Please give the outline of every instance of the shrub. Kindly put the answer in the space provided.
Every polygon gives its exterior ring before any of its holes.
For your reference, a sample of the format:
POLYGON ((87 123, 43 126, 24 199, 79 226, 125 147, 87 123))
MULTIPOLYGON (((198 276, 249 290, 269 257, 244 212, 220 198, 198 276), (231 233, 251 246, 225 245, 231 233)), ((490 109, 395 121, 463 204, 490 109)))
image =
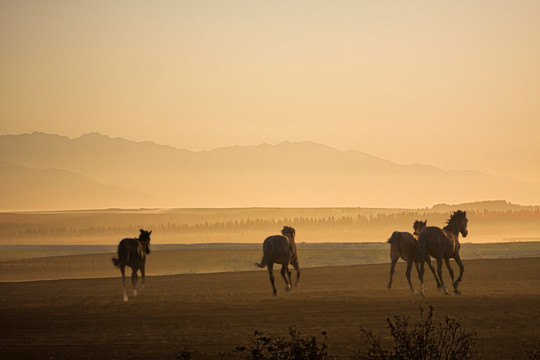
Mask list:
POLYGON ((527 359, 530 360, 540 360, 540 349, 537 345, 537 348, 532 350, 528 350, 527 353, 527 359))
POLYGON ((414 324, 409 324, 409 318, 404 316, 394 316, 393 320, 387 319, 388 328, 393 339, 393 346, 391 350, 386 350, 381 343, 381 337, 374 335, 372 331, 362 327, 361 331, 367 343, 367 349, 359 350, 353 354, 353 359, 358 360, 433 360, 437 359, 460 360, 469 360, 480 359, 476 347, 476 336, 475 332, 469 332, 462 328, 458 320, 446 316, 443 322, 433 323, 433 308, 430 304, 428 313, 420 306, 420 320, 414 324))
POLYGON ((327 334, 325 331, 321 332, 324 340, 319 344, 315 336, 303 336, 298 331, 294 325, 288 328, 288 337, 277 337, 265 335, 261 332, 257 330, 254 331, 254 338, 251 344, 247 346, 239 346, 235 347, 232 353, 220 354, 224 357, 233 357, 251 360, 328 360, 334 358, 327 353, 327 334))
POLYGON ((186 349, 178 351, 175 354, 175 360, 191 360, 194 352, 193 351, 186 348, 186 349))

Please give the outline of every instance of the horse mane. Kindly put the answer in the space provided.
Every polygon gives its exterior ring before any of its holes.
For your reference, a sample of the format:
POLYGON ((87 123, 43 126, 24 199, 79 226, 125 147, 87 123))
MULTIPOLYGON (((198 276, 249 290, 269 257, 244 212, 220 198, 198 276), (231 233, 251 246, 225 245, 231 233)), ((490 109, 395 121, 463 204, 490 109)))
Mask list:
POLYGON ((293 240, 294 240, 295 234, 295 229, 289 226, 284 226, 282 230, 281 231, 282 235, 289 237, 286 235, 290 234, 291 235, 293 240))
POLYGON ((295 229, 289 226, 284 226, 282 230, 281 231, 282 235, 286 237, 288 239, 291 252, 291 263, 293 263, 298 260, 297 259, 297 249, 295 241, 295 229))
POLYGON ((466 211, 456 210, 450 217, 447 221, 447 226, 446 224, 445 229, 452 229, 458 231, 459 222, 464 218, 466 217, 466 211))
POLYGON ((425 221, 415 220, 414 225, 413 223, 413 228, 416 232, 417 231, 421 228, 425 228, 427 224, 427 220, 425 221))

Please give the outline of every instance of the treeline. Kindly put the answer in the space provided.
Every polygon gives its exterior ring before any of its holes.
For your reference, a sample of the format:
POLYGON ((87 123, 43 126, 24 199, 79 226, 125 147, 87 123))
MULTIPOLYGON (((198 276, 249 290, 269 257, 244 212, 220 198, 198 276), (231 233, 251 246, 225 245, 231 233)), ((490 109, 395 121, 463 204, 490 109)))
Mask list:
MULTIPOLYGON (((168 221, 160 222, 159 217, 153 218, 153 223, 140 223, 116 225, 90 226, 49 224, 45 223, 33 224, 4 223, 0 228, 0 235, 4 241, 12 243, 19 239, 25 239, 99 237, 126 237, 137 236, 139 229, 152 229, 154 234, 162 238, 174 238, 180 241, 196 237, 215 236, 222 234, 238 234, 260 236, 277 232, 285 225, 294 227, 303 234, 337 234, 344 233, 362 235, 390 233, 395 230, 404 231, 412 231, 412 225, 415 220, 427 220, 429 225, 444 226, 451 213, 415 212, 405 211, 400 213, 348 216, 304 217, 286 217, 279 219, 241 219, 212 222, 202 221, 192 224, 168 221)), ((482 232, 515 231, 536 232, 540 235, 540 210, 535 208, 530 210, 510 210, 506 211, 478 210, 468 211, 469 227, 477 233, 482 232)), ((330 241, 339 241, 338 238, 330 241)))

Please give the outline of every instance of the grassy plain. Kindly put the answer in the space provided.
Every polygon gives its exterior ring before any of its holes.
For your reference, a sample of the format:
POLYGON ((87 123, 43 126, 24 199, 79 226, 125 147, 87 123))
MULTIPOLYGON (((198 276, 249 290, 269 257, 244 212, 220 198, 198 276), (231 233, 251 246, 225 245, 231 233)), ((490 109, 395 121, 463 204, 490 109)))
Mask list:
MULTIPOLYGON (((187 349, 194 350, 194 359, 219 359, 219 352, 230 351, 236 345, 248 344, 255 329, 282 337, 292 323, 303 333, 317 336, 323 330, 328 331, 330 352, 344 359, 362 345, 359 326, 364 325, 389 339, 384 319, 394 315, 418 316, 419 305, 434 305, 436 320, 442 320, 445 314, 459 319, 465 328, 478 333, 478 347, 486 359, 525 359, 525 349, 533 349, 539 343, 540 301, 540 258, 520 259, 466 260, 461 296, 444 295, 436 290, 433 278, 428 275, 426 279, 426 298, 420 298, 410 293, 404 275, 404 262, 398 263, 393 289, 387 289, 388 264, 308 268, 303 271, 300 287, 285 293, 283 281, 276 272, 276 279, 279 295, 273 298, 267 274, 264 270, 226 273, 150 276, 142 294, 128 303, 123 302, 119 278, 78 279, 26 282, 0 282, 0 341, 1 357, 7 359, 173 359, 176 351, 187 349)), ((77 265, 78 257, 74 256, 73 266, 77 265)), ((418 282, 415 276, 413 283, 416 287, 418 282)))

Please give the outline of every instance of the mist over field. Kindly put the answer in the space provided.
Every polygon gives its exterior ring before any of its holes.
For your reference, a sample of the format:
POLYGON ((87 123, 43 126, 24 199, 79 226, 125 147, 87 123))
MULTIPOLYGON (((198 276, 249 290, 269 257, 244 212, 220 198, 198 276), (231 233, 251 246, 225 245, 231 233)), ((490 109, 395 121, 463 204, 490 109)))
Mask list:
POLYGON ((393 231, 411 231, 414 220, 428 220, 428 225, 444 226, 452 212, 459 209, 467 211, 470 222, 470 236, 461 241, 477 243, 536 240, 540 238, 540 207, 515 205, 504 201, 493 201, 450 205, 444 204, 422 209, 321 208, 251 208, 195 209, 151 209, 129 210, 113 209, 103 210, 0 213, 0 245, 115 245, 121 238, 136 236, 141 228, 153 230, 152 243, 157 244, 247 243, 261 243, 268 236, 279 232, 286 225, 297 229, 297 243, 385 242, 393 231))

